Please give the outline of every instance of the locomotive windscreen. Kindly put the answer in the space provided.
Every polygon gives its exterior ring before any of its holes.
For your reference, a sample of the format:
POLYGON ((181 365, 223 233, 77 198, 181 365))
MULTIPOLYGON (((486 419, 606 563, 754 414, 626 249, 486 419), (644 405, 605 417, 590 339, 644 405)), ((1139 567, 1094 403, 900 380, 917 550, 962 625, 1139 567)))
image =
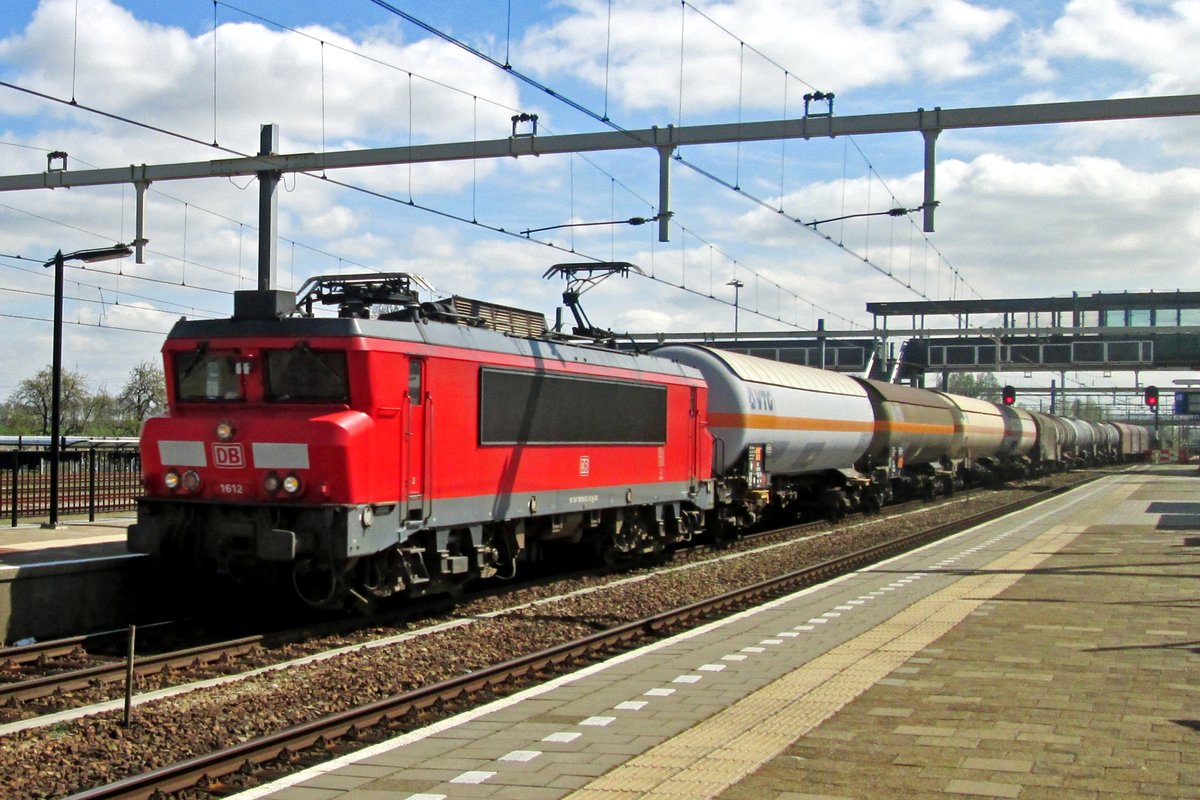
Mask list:
POLYGON ((231 352, 211 352, 202 346, 195 351, 176 353, 174 358, 176 398, 182 402, 240 401, 244 399, 238 368, 238 355, 231 352))
POLYGON ((484 445, 542 444, 662 444, 666 442, 666 417, 667 395, 665 386, 532 372, 483 368, 481 372, 480 443, 484 445))
POLYGON ((343 351, 314 351, 304 347, 296 347, 286 350, 264 350, 265 372, 265 396, 268 401, 297 402, 328 402, 343 403, 349 401, 346 357, 343 351))

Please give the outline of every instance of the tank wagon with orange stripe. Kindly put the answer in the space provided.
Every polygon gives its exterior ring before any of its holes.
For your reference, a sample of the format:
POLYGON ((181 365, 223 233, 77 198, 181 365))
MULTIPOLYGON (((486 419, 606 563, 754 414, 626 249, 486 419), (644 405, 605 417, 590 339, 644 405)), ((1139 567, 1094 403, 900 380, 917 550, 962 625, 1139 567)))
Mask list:
POLYGON ((698 345, 670 345, 657 348, 651 354, 698 369, 708 386, 708 428, 713 439, 714 471, 718 478, 725 524, 750 524, 769 510, 792 515, 817 508, 837 517, 857 507, 870 488, 870 480, 853 469, 854 463, 863 456, 875 435, 876 417, 863 384, 839 373, 764 359, 698 345))
POLYGON ((919 496, 930 498, 939 492, 948 493, 953 490, 956 479, 956 458, 961 446, 960 413, 953 403, 942 394, 908 386, 869 379, 857 379, 867 391, 875 418, 875 431, 867 451, 855 464, 857 469, 872 478, 872 489, 864 498, 867 508, 876 508, 892 499, 919 496))

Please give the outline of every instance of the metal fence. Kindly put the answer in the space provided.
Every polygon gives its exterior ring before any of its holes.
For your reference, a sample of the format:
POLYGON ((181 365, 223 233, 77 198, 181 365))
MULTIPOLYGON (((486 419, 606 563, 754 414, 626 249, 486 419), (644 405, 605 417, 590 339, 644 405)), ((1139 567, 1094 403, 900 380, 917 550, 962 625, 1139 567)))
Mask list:
MULTIPOLYGON (((135 509, 135 499, 142 491, 140 452, 135 444, 90 444, 64 449, 60 451, 58 513, 60 517, 85 514, 93 522, 98 513, 129 511, 135 509)), ((48 446, 33 446, 0 451, 0 519, 8 518, 14 527, 23 519, 49 518, 50 507, 50 451, 48 446)))

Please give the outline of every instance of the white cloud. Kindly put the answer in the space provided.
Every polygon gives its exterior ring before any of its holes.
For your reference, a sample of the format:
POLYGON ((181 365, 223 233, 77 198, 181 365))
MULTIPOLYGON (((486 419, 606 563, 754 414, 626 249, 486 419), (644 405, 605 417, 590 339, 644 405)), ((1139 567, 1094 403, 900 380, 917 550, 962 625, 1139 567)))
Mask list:
MULTIPOLYGON (((608 84, 610 96, 628 112, 667 109, 674 112, 682 101, 682 115, 743 108, 779 113, 782 109, 784 77, 781 68, 819 88, 841 92, 916 79, 935 83, 975 76, 989 68, 977 50, 1012 22, 1013 13, 952 0, 896 4, 847 0, 799 6, 774 0, 741 0, 700 5, 705 17, 688 7, 639 3, 616 3, 612 14, 620 23, 608 26, 609 4, 593 0, 573 0, 563 18, 531 29, 519 49, 544 77, 566 71, 600 89, 608 84), (681 39, 684 62, 680 69, 681 39)), ((803 87, 789 86, 792 114, 800 107, 803 87)))
POLYGON ((1049 30, 1037 38, 1033 75, 1053 64, 1061 65, 1076 58, 1119 65, 1130 70, 1130 89, 1149 94, 1177 94, 1197 91, 1200 86, 1200 61, 1191 56, 1200 48, 1200 5, 1184 0, 1166 3, 1138 4, 1117 0, 1071 0, 1049 30))

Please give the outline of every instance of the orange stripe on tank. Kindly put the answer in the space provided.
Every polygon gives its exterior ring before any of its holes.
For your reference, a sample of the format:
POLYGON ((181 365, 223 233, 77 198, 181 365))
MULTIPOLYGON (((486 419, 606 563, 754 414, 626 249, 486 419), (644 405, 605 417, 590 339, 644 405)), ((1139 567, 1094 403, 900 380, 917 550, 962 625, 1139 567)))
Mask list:
POLYGON ((957 429, 954 425, 931 423, 923 423, 900 421, 877 420, 873 429, 878 432, 894 432, 909 433, 942 434, 949 435, 955 433, 957 429))
POLYGON ((762 414, 712 413, 709 416, 709 426, 718 428, 788 430, 869 433, 874 431, 874 421, 841 420, 768 415, 762 414))

